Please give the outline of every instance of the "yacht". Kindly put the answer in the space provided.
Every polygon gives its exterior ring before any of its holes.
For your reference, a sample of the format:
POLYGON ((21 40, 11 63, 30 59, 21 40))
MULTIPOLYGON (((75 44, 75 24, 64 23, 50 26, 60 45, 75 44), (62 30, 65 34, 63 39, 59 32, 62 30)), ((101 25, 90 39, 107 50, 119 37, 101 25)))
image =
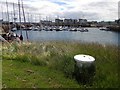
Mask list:
POLYGON ((100 30, 102 30, 109 31, 110 29, 106 27, 101 27, 100 30))
POLYGON ((15 27, 10 30, 12 31, 17 31, 17 28, 15 27))

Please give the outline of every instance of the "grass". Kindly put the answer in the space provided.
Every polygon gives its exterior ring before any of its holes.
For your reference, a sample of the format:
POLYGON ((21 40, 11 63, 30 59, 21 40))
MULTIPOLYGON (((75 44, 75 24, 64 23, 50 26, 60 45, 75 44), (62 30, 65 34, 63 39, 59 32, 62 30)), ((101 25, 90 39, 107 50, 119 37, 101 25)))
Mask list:
POLYGON ((13 44, 10 46, 3 45, 2 52, 3 50, 2 56, 3 60, 3 75, 2 79, 3 83, 3 87, 12 88, 29 88, 27 87, 36 88, 112 88, 110 87, 115 88, 119 87, 118 74, 118 46, 102 45, 94 43, 88 43, 68 42, 41 42, 39 43, 33 43, 17 45, 18 44, 13 44), (73 75, 74 73, 74 67, 75 63, 73 57, 77 54, 87 54, 92 56, 95 57, 96 61, 95 60, 96 72, 93 80, 91 84, 89 82, 85 84, 79 83, 76 81, 73 75))
POLYGON ((68 87, 80 87, 75 80, 72 80, 68 78, 65 78, 63 73, 62 73, 58 71, 52 70, 46 67, 41 66, 39 67, 26 62, 25 63, 14 61, 8 60, 6 60, 3 62, 3 67, 5 64, 5 67, 7 64, 7 67, 3 68, 4 72, 3 81, 3 87, 5 87, 10 88, 8 87, 15 88, 51 88, 68 87))

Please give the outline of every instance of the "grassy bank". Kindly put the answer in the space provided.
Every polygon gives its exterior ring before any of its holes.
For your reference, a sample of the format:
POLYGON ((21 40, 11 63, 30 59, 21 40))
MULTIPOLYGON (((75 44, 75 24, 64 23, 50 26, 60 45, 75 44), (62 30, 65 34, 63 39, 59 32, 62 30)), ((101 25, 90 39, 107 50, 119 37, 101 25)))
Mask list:
POLYGON ((118 77, 118 50, 117 46, 111 46, 109 45, 105 46, 97 44, 91 43, 92 44, 87 43, 67 42, 40 42, 42 43, 23 44, 19 45, 13 44, 13 45, 8 47, 8 46, 3 45, 3 52, 2 56, 3 60, 3 87, 19 87, 17 88, 24 87, 32 87, 36 88, 40 87, 47 88, 54 88, 52 87, 59 88, 69 88, 69 87, 73 88, 90 87, 94 88, 107 87, 105 88, 112 87, 117 87, 119 86, 118 77), (96 73, 94 79, 92 83, 86 83, 84 86, 82 83, 78 83, 73 76, 74 68, 75 63, 73 57, 77 54, 87 54, 92 56, 96 59, 95 63, 96 67, 96 73))

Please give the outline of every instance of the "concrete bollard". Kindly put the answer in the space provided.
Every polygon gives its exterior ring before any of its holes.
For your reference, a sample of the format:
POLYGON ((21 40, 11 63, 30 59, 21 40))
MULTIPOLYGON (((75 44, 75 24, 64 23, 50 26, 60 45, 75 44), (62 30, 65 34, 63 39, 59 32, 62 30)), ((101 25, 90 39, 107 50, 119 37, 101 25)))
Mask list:
POLYGON ((95 58, 91 56, 82 54, 78 55, 76 55, 74 56, 75 64, 75 68, 74 72, 76 80, 80 83, 87 84, 85 83, 89 83, 94 80, 93 79, 93 78, 95 74, 95 58))

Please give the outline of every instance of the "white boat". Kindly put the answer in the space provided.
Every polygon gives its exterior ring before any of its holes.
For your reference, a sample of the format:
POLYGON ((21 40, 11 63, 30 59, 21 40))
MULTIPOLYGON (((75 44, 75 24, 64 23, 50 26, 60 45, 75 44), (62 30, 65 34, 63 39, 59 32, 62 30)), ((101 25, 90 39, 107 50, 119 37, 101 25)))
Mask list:
POLYGON ((63 31, 68 31, 68 27, 63 27, 63 31))
POLYGON ((72 28, 68 31, 77 31, 77 29, 76 28, 72 28))
POLYGON ((32 30, 35 31, 39 31, 40 28, 39 27, 34 25, 33 27, 32 25, 32 30))
POLYGON ((12 31, 16 31, 18 29, 15 27, 10 30, 12 31))
POLYGON ((88 29, 81 28, 83 29, 78 29, 78 31, 83 32, 88 32, 88 29))
POLYGON ((33 29, 34 31, 38 31, 39 30, 38 27, 34 27, 33 29))
POLYGON ((89 30, 88 29, 84 29, 84 32, 88 32, 89 30))
POLYGON ((102 30, 109 31, 110 29, 106 27, 101 27, 100 30, 102 30))
POLYGON ((28 30, 33 30, 33 27, 29 27, 28 30))

